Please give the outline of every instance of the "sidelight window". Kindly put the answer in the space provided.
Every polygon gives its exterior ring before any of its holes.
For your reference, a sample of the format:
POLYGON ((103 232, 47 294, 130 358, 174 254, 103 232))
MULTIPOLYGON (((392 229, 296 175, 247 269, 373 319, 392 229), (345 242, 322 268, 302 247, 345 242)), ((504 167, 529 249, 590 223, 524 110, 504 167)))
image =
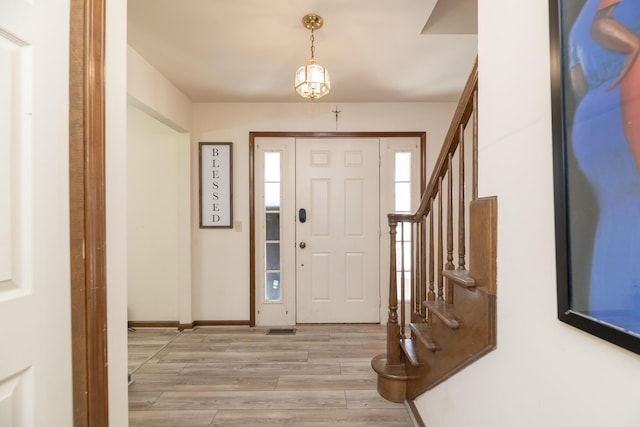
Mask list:
MULTIPOLYGON (((411 152, 395 152, 394 177, 394 211, 400 213, 411 213, 411 185, 412 165, 411 152)), ((411 242, 412 238, 411 225, 407 223, 400 223, 397 229, 396 242, 397 262, 396 269, 397 273, 398 295, 398 300, 402 297, 401 292, 402 286, 404 283, 405 295, 405 301, 409 301, 411 297, 411 242)))
POLYGON ((264 274, 265 298, 265 302, 282 302, 281 285, 281 259, 280 255, 281 235, 280 221, 281 205, 281 168, 280 164, 281 156, 281 152, 264 152, 264 195, 265 237, 264 259, 265 270, 264 274))

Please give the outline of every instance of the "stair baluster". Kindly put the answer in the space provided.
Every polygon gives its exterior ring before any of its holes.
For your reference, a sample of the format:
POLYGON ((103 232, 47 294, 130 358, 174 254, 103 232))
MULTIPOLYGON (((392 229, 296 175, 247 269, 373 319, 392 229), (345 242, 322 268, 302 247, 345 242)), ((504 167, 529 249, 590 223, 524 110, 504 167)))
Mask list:
POLYGON ((473 124, 472 147, 472 200, 476 200, 478 197, 478 128, 478 94, 476 89, 473 95, 473 109, 472 120, 473 124))
POLYGON ((419 318, 421 322, 426 322, 426 308, 424 301, 428 298, 427 283, 427 244, 426 240, 427 226, 427 219, 425 216, 420 223, 420 231, 419 235, 421 252, 420 256, 416 263, 420 271, 420 280, 419 287, 421 290, 421 297, 418 303, 419 313, 420 313, 419 318))
MULTIPOLYGON (((453 153, 449 151, 447 158, 447 207, 446 211, 447 217, 447 262, 445 266, 445 270, 452 270, 456 267, 453 262, 454 243, 453 234, 453 160, 453 153)), ((447 304, 453 304, 453 288, 446 280, 445 285, 445 300, 447 304)))
POLYGON ((441 175, 438 182, 438 229, 438 265, 437 263, 438 271, 438 300, 440 301, 444 300, 444 279, 442 273, 444 269, 444 261, 443 238, 443 203, 442 196, 443 180, 441 175))
POLYGON ((458 182, 459 180, 458 194, 459 198, 458 203, 458 270, 466 270, 465 263, 465 244, 466 246, 465 237, 465 153, 464 134, 465 128, 464 124, 460 124, 459 129, 459 142, 458 147, 459 165, 458 182))
MULTIPOLYGON (((434 289, 434 265, 435 261, 434 246, 434 217, 433 210, 434 200, 431 196, 429 203, 430 208, 429 219, 429 284, 428 301, 435 301, 436 295, 434 289)), ((431 324, 431 315, 429 311, 426 317, 427 323, 431 324)), ((425 311, 426 309, 426 303, 425 305, 425 311)))
POLYGON ((400 313, 401 311, 400 319, 400 335, 401 339, 405 339, 405 323, 406 315, 405 310, 406 304, 405 291, 406 287, 405 278, 406 274, 405 273, 405 235, 406 223, 402 221, 400 224, 400 236, 401 234, 400 242, 400 269, 401 273, 400 280, 400 313))
POLYGON ((397 311, 398 307, 397 289, 396 246, 397 222, 392 219, 392 215, 389 215, 390 237, 390 282, 387 329, 387 364, 392 365, 400 365, 400 349, 399 345, 400 333, 400 328, 398 322, 398 315, 397 311))

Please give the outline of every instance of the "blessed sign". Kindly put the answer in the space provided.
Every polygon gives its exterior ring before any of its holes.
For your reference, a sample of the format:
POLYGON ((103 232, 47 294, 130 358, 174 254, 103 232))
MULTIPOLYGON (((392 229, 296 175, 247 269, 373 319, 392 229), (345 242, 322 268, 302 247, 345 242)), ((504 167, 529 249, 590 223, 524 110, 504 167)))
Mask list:
POLYGON ((200 142, 199 147, 200 175, 200 227, 232 227, 232 143, 208 143, 200 142))

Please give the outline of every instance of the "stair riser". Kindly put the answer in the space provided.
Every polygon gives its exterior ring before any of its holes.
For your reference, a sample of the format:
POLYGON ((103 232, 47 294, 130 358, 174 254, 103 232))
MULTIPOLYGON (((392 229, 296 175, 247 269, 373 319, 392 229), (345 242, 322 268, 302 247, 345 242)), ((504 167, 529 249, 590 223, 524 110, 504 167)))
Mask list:
POLYGON ((407 380, 397 380, 381 377, 383 376, 378 376, 377 383, 377 390, 380 395, 387 400, 397 403, 401 403, 406 400, 407 390, 407 380))
POLYGON ((436 343, 448 343, 435 353, 417 341, 417 357, 422 366, 418 367, 407 366, 407 373, 413 377, 407 384, 407 397, 412 398, 431 388, 465 367, 482 355, 487 353, 495 348, 495 319, 490 316, 495 316, 495 295, 490 295, 480 290, 469 291, 459 287, 454 293, 456 313, 461 325, 459 329, 452 329, 440 320, 434 317, 432 324, 432 332, 436 343), (423 365, 429 369, 421 369, 423 365))

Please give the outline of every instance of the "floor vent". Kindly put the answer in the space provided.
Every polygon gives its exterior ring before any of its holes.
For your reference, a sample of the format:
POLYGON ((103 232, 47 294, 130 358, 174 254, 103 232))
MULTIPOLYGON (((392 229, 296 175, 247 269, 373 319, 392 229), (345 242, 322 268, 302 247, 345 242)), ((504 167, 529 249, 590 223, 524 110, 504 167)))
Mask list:
POLYGON ((296 329, 285 329, 282 328, 278 329, 269 329, 266 334, 267 335, 295 335, 296 331, 296 329))

